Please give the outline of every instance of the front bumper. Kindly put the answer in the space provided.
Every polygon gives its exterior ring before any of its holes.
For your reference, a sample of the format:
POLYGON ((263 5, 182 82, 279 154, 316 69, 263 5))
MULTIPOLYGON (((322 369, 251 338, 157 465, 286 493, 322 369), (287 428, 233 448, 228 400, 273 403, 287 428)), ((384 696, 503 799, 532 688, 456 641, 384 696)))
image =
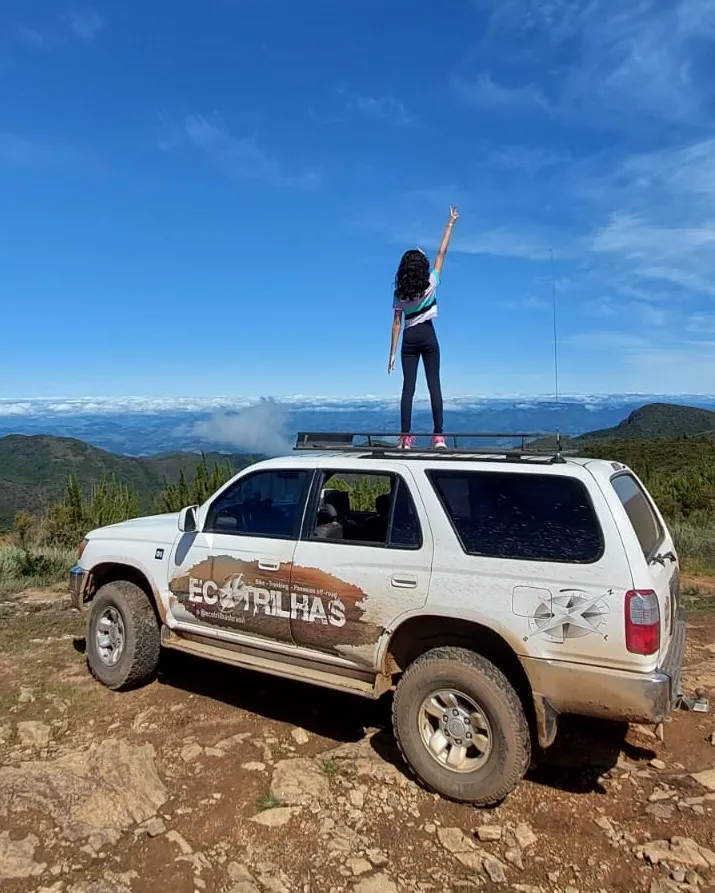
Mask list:
POLYGON ((88 572, 76 564, 70 571, 69 584, 69 589, 72 606, 78 610, 82 610, 84 603, 84 594, 86 587, 88 576, 88 572))
POLYGON ((661 723, 678 704, 682 695, 681 678, 686 636, 685 610, 680 608, 675 618, 670 646, 662 665, 654 673, 644 674, 551 660, 522 659, 536 702, 544 703, 557 714, 568 713, 628 722, 661 723))

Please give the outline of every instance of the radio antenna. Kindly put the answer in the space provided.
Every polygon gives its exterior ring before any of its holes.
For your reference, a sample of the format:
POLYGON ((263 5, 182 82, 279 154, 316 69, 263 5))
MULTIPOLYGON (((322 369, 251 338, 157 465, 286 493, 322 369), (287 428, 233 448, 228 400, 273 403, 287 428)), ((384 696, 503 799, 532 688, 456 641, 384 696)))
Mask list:
POLYGON ((558 341, 557 320, 557 303, 555 282, 553 250, 550 249, 551 280, 552 298, 553 339, 554 363, 555 401, 558 405, 560 396, 559 385, 558 341))

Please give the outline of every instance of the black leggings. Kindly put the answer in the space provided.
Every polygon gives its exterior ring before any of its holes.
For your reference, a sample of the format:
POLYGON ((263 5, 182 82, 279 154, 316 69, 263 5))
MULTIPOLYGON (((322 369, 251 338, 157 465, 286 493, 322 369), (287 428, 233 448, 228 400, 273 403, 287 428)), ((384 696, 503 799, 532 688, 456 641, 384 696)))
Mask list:
POLYGON ((428 321, 405 329, 402 342, 401 355, 403 374, 403 385, 401 401, 401 434, 409 434, 411 430, 412 407, 415 389, 419 359, 422 357, 430 396, 434 428, 433 433, 443 434, 443 402, 439 377, 440 367, 440 349, 432 322, 428 321))

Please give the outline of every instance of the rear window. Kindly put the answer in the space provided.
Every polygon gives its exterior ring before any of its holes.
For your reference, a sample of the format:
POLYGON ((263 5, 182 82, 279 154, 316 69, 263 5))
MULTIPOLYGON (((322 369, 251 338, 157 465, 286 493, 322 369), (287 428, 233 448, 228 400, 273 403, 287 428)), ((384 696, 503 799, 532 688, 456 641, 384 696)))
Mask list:
POLYGON ((652 508, 648 498, 636 479, 631 474, 620 474, 612 478, 612 484, 627 514, 642 548, 645 557, 649 558, 655 551, 663 536, 663 530, 652 508))
POLYGON ((590 563, 598 560, 603 552, 603 535, 585 487, 575 479, 552 475, 430 470, 427 475, 452 523, 464 551, 471 555, 497 558, 570 563, 590 563))

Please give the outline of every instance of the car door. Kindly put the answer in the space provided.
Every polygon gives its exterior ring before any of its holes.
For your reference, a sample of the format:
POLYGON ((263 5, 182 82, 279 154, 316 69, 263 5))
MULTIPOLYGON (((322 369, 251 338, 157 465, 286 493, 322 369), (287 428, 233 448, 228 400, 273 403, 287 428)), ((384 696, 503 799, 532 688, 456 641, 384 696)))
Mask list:
POLYGON ((218 494, 202 512, 200 547, 184 561, 184 578, 189 580, 173 590, 180 599, 179 587, 185 594, 181 607, 189 613, 194 621, 210 627, 263 637, 278 641, 291 641, 290 608, 290 583, 293 555, 304 512, 312 475, 310 469, 264 468, 246 472, 218 494))
POLYGON ((301 538, 295 550, 291 580, 291 624, 293 639, 296 644, 353 660, 361 666, 376 667, 379 641, 385 630, 400 617, 418 610, 426 603, 429 587, 433 548, 430 530, 421 501, 406 477, 387 470, 370 469, 368 474, 359 469, 325 470, 317 475, 301 538), (341 499, 330 498, 341 493, 341 499))

